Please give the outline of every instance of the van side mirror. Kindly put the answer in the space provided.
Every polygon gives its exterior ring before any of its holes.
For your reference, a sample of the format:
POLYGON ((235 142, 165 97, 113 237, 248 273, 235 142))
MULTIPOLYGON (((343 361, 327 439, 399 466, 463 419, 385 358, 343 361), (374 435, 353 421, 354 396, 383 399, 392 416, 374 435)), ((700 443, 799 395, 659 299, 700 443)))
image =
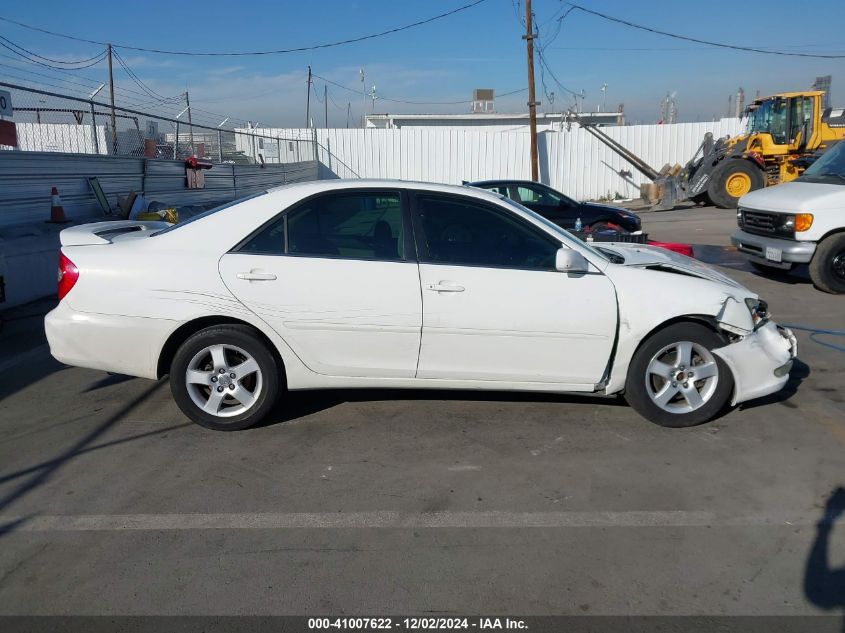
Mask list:
POLYGON ((555 266, 557 271, 569 273, 584 273, 588 271, 589 265, 585 257, 577 251, 567 248, 561 248, 556 251, 555 266))

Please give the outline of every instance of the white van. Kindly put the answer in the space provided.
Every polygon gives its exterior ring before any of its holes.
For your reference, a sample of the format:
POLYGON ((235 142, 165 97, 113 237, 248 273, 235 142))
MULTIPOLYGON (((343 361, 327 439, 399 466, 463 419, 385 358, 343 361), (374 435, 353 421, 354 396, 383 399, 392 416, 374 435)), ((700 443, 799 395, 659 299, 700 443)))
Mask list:
POLYGON ((845 142, 841 142, 830 149, 796 180, 769 188, 760 189, 744 195, 739 201, 737 213, 739 228, 731 237, 731 241, 749 260, 752 265, 763 271, 791 270, 795 264, 807 263, 813 283, 820 289, 835 294, 845 293, 845 142))

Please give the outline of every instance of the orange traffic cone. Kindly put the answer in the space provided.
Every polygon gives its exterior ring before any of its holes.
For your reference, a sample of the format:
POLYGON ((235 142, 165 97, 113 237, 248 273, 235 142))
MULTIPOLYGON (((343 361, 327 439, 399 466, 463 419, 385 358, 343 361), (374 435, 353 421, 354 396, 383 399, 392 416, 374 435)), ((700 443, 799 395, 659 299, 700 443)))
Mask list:
POLYGON ((57 188, 53 185, 51 192, 51 197, 52 201, 51 208, 51 214, 50 219, 45 222, 50 223, 65 223, 69 221, 65 215, 60 197, 57 188))

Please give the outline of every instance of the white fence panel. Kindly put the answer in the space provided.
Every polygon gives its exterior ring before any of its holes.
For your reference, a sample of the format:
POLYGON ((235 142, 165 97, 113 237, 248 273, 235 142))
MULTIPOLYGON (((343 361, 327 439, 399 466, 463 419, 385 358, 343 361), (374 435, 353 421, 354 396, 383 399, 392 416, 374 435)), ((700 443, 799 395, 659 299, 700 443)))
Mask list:
MULTIPOLYGON (((316 134, 318 157, 327 176, 345 178, 386 178, 459 184, 463 181, 499 178, 530 179, 530 136, 525 132, 514 131, 496 132, 477 128, 317 129, 316 134)), ((541 180, 577 199, 592 199, 620 195, 624 197, 638 197, 638 185, 648 180, 632 166, 585 130, 574 124, 570 129, 540 133, 538 141, 541 180)), ((715 122, 606 127, 601 130, 659 171, 664 164, 686 163, 698 148, 706 132, 712 132, 715 138, 737 134, 741 129, 740 119, 723 119, 715 122)), ((311 129, 260 129, 259 133, 281 138, 304 139, 315 133, 311 129)))
POLYGON ((107 154, 106 127, 101 125, 94 127, 85 125, 17 122, 16 127, 18 142, 18 149, 24 151, 55 152, 85 154, 107 154), (94 137, 95 132, 97 137, 96 143, 94 137))

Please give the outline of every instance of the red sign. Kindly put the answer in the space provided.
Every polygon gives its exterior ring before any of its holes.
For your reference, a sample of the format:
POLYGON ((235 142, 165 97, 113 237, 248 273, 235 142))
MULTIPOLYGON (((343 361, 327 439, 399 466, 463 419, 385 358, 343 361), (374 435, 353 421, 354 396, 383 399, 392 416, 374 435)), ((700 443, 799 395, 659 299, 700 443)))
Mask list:
POLYGON ((18 143, 15 123, 11 121, 0 121, 0 145, 4 145, 8 146, 17 147, 18 143))

